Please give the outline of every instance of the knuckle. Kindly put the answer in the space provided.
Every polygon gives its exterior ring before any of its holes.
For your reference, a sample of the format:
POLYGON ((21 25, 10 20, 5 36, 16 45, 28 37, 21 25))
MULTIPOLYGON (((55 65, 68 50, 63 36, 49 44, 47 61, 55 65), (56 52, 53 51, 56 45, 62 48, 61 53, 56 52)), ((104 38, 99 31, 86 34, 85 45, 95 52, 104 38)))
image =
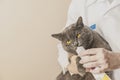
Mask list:
POLYGON ((105 60, 107 56, 105 53, 106 53, 105 49, 103 47, 102 50, 100 52, 101 58, 105 60))

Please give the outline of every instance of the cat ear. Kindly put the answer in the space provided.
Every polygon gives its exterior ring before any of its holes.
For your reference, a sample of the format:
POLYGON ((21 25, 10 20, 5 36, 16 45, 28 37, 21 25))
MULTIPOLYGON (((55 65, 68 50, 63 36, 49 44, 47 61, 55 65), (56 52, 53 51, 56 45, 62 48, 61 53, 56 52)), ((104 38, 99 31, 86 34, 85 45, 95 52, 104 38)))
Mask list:
POLYGON ((77 21, 76 25, 78 26, 79 25, 84 26, 83 21, 81 16, 80 16, 77 21))
POLYGON ((61 41, 62 41, 63 36, 62 33, 57 33, 59 34, 52 34, 51 36, 61 41))

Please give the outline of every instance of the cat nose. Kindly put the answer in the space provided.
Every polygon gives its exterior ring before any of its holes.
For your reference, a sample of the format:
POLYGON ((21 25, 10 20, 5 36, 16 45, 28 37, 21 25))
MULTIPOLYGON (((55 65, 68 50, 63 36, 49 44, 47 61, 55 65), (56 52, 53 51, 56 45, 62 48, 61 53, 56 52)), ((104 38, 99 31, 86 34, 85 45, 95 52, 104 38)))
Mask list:
POLYGON ((78 43, 76 42, 74 42, 74 46, 78 46, 78 43))

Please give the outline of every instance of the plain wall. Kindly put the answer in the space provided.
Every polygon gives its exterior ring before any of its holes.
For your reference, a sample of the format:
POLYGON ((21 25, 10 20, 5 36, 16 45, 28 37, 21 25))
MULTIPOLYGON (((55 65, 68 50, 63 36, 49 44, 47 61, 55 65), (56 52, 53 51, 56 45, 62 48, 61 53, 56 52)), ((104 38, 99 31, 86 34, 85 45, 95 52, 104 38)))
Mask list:
POLYGON ((59 42, 50 36, 52 33, 56 33, 61 31, 61 30, 65 25, 67 17, 67 11, 70 0, 0 0, 0 80, 55 80, 55 77, 60 73, 61 69, 57 61, 57 56, 58 58, 57 51, 57 44, 59 42))

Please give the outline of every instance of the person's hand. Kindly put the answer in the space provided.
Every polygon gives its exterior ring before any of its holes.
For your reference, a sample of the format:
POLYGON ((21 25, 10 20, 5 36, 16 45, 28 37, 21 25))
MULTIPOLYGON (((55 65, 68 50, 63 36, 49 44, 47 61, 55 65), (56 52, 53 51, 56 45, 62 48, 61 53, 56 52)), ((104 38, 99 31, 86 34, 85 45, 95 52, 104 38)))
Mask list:
POLYGON ((78 74, 82 76, 85 76, 79 72, 78 69, 76 62, 76 60, 78 56, 77 55, 73 55, 70 59, 71 63, 69 64, 68 64, 67 68, 70 73, 74 74, 78 74))
POLYGON ((93 73, 101 73, 106 71, 110 71, 116 69, 120 67, 120 61, 119 63, 120 59, 120 54, 116 54, 112 52, 102 48, 95 48, 93 49, 89 49, 79 54, 81 55, 79 55, 81 58, 80 63, 84 65, 83 66, 88 70, 86 71, 89 71, 93 73), (98 67, 97 68, 97 69, 94 68, 98 67))
POLYGON ((70 58, 71 62, 72 63, 68 64, 67 68, 68 70, 69 71, 74 74, 78 74, 79 73, 77 67, 76 60, 77 56, 75 55, 70 58))

